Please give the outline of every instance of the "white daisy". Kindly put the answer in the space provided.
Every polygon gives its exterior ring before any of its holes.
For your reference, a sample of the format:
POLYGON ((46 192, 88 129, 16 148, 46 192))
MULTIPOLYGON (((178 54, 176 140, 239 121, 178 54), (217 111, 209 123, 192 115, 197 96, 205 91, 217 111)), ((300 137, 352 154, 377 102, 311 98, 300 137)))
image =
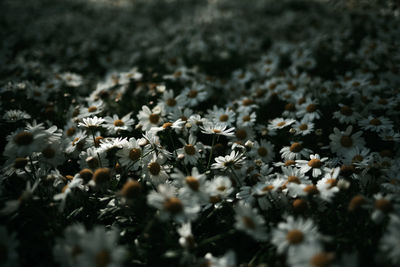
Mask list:
POLYGON ((353 128, 351 125, 347 127, 345 131, 341 131, 337 128, 335 127, 332 134, 329 135, 329 139, 331 140, 330 145, 331 150, 332 152, 340 155, 344 155, 345 154, 356 147, 360 148, 360 149, 364 147, 365 143, 365 140, 361 137, 362 133, 363 132, 359 131, 353 134, 351 134, 353 128))
POLYGON ((287 146, 282 148, 280 151, 281 155, 284 160, 297 160, 302 158, 303 157, 308 158, 309 156, 312 152, 310 149, 304 148, 301 142, 292 142, 291 146, 287 146))
POLYGON ((228 136, 234 136, 234 134, 235 128, 228 128, 227 130, 227 126, 226 124, 218 123, 214 123, 208 122, 210 123, 206 123, 201 126, 200 127, 202 133, 209 134, 221 135, 228 136))
POLYGON ((212 166, 213 169, 217 169, 226 170, 232 168, 236 168, 241 167, 245 159, 244 155, 241 152, 237 151, 231 151, 230 155, 216 157, 215 159, 216 163, 213 163, 212 166))
POLYGON ((130 119, 131 113, 129 113, 120 119, 119 119, 118 115, 114 114, 112 118, 108 116, 104 118, 105 123, 104 126, 108 131, 111 134, 115 134, 119 132, 120 131, 131 131, 132 129, 132 125, 134 125, 134 121, 131 117, 130 119))
POLYGON ((116 151, 116 155, 119 159, 120 164, 128 170, 138 170, 141 164, 140 160, 142 156, 142 148, 134 137, 129 138, 129 142, 124 145, 121 150, 116 151))
POLYGON ((272 230, 272 234, 271 243, 277 247, 277 251, 281 254, 289 250, 289 253, 298 251, 298 249, 304 246, 312 246, 317 248, 321 246, 320 241, 320 235, 316 227, 311 219, 307 219, 299 218, 296 221, 293 216, 288 216, 284 222, 280 222, 276 228, 272 230))
POLYGON ((167 184, 160 184, 157 188, 158 192, 154 191, 150 192, 147 196, 147 201, 149 205, 155 207, 160 211, 159 215, 162 220, 167 220, 172 217, 176 221, 181 223, 194 220, 197 216, 200 210, 200 206, 191 198, 183 195, 178 195, 176 188, 171 185, 167 184))
POLYGON ((183 163, 186 164, 191 163, 189 164, 196 165, 198 160, 201 156, 199 152, 201 148, 200 144, 197 143, 197 137, 191 134, 190 133, 188 142, 187 142, 181 138, 179 139, 184 146, 183 148, 177 149, 177 151, 176 151, 178 155, 183 155, 183 163))
POLYGON ((379 132, 387 130, 392 130, 393 126, 393 124, 391 120, 382 116, 376 117, 371 115, 367 118, 359 121, 359 126, 366 130, 369 130, 375 132, 379 132))
POLYGON ((151 129, 152 127, 156 127, 162 124, 163 120, 160 108, 156 106, 156 107, 151 110, 145 105, 143 107, 142 105, 142 109, 137 116, 139 120, 138 124, 142 126, 142 131, 147 131, 151 129))
POLYGON ((236 221, 234 227, 239 230, 245 232, 256 240, 259 241, 264 241, 268 239, 267 231, 265 225, 265 221, 262 216, 259 215, 257 209, 251 207, 250 205, 240 202, 234 207, 235 213, 235 219, 236 221))
POLYGON ((325 161, 329 160, 328 159, 327 157, 321 158, 320 158, 319 154, 313 154, 315 155, 310 155, 310 159, 309 161, 305 160, 296 160, 296 166, 299 167, 300 167, 301 172, 306 173, 310 170, 312 170, 312 176, 315 178, 321 175, 322 174, 322 170, 321 170, 325 161))
POLYGON ((104 122, 104 119, 100 117, 94 116, 96 117, 90 118, 92 117, 86 118, 86 117, 81 120, 83 121, 78 123, 78 127, 82 127, 91 130, 93 130, 97 128, 101 127, 104 122))

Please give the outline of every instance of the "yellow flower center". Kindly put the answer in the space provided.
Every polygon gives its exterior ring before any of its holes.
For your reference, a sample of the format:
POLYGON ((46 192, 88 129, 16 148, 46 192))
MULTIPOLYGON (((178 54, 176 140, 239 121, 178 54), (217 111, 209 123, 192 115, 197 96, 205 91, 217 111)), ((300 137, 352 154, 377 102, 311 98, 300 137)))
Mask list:
POLYGON ((308 162, 308 166, 312 167, 313 168, 320 168, 322 166, 322 162, 318 159, 312 159, 308 162))
POLYGON ((383 198, 375 201, 375 208, 376 208, 386 213, 391 211, 392 209, 392 203, 388 200, 383 198))
POLYGON ((190 188, 194 191, 198 191, 200 186, 200 184, 196 178, 192 176, 189 176, 185 178, 185 181, 186 183, 189 187, 190 188))
POLYGON ((128 199, 132 199, 139 195, 141 193, 142 187, 140 183, 134 180, 130 180, 126 182, 122 188, 121 191, 122 196, 123 196, 128 199))
POLYGON ((111 179, 111 173, 110 169, 106 168, 100 168, 96 170, 93 176, 93 180, 97 183, 95 184, 103 184, 107 182, 111 179))
POLYGON ((227 114, 222 114, 219 118, 220 121, 223 122, 224 122, 228 121, 229 118, 227 114))
POLYGON ((191 155, 195 155, 196 151, 194 146, 192 144, 188 144, 184 146, 184 150, 186 154, 191 155))
POLYGON ((351 137, 346 135, 343 135, 340 140, 340 142, 342 146, 347 148, 352 146, 353 145, 353 141, 351 137))
POLYGON ((238 129, 235 134, 236 136, 239 140, 243 140, 247 137, 247 133, 246 131, 242 129, 238 129))
POLYGON ((117 119, 119 120, 115 120, 113 124, 115 125, 113 126, 120 127, 121 127, 125 125, 125 123, 121 120, 117 119))
POLYGON ((382 124, 380 120, 376 118, 375 118, 371 120, 370 120, 369 124, 371 125, 378 126, 382 124))
POLYGON ((96 106, 92 106, 88 108, 88 112, 92 113, 97 111, 97 107, 96 106))
POLYGON ((23 131, 19 133, 14 137, 14 141, 17 145, 22 146, 26 146, 31 144, 32 142, 33 144, 33 138, 34 140, 32 133, 25 131, 23 131))
POLYGON ((28 161, 26 158, 16 158, 14 162, 14 168, 18 169, 22 169, 23 168, 27 165, 28 161))
POLYGON ((140 158, 141 154, 141 149, 139 148, 135 148, 131 149, 129 153, 129 157, 132 161, 136 161, 140 158))
POLYGON ((316 254, 310 259, 310 265, 313 267, 328 267, 331 265, 333 258, 333 254, 321 252, 316 254))
POLYGON ((353 112, 351 108, 347 106, 342 106, 340 110, 341 114, 347 116, 351 116, 353 112))
POLYGON ((294 143, 290 146, 290 151, 294 153, 297 153, 301 151, 302 150, 302 146, 301 143, 296 142, 294 143))
POLYGON ((280 127, 285 125, 287 123, 284 121, 277 123, 277 126, 280 127))
POLYGON ((93 176, 93 172, 89 169, 85 168, 86 169, 82 169, 79 174, 80 176, 81 177, 82 177, 85 182, 87 182, 91 180, 93 176))
POLYGON ((161 171, 161 167, 159 163, 155 162, 150 162, 152 163, 148 164, 148 169, 151 174, 155 176, 159 175, 160 171, 161 171))
POLYGON ((262 147, 261 147, 259 148, 258 148, 257 152, 259 156, 264 157, 268 155, 268 150, 266 148, 262 147))
POLYGON ((195 98, 198 94, 198 91, 194 89, 192 89, 192 91, 191 89, 187 95, 187 97, 191 98, 195 98))
POLYGON ((156 124, 158 123, 160 118, 159 114, 154 113, 150 114, 149 119, 149 120, 152 124, 156 124))
POLYGON ((166 102, 167 105, 171 107, 174 107, 177 103, 177 101, 173 98, 169 98, 166 102))
POLYGON ((311 113, 316 111, 317 107, 315 104, 310 104, 306 107, 306 111, 309 113, 311 113))
POLYGON ((300 126, 299 124, 299 129, 302 131, 304 131, 308 129, 308 125, 306 124, 301 124, 300 126))
POLYGON ((247 228, 254 229, 256 228, 256 225, 252 218, 251 218, 247 216, 242 216, 242 221, 243 223, 247 228))
POLYGON ((242 120, 245 122, 247 122, 251 120, 251 117, 248 115, 246 115, 242 117, 242 120))
POLYGON ((182 202, 177 198, 175 197, 171 197, 167 199, 166 199, 164 203, 164 208, 169 212, 173 214, 177 214, 183 211, 183 206, 182 202))
POLYGON ((97 267, 106 267, 111 261, 111 256, 109 252, 109 251, 104 249, 97 253, 95 257, 95 262, 97 267))
POLYGON ((43 150, 42 151, 43 156, 48 159, 54 158, 54 157, 56 153, 56 151, 50 146, 47 147, 43 150))
POLYGON ((294 245, 302 242, 304 238, 304 234, 299 230, 298 229, 294 229, 292 230, 291 230, 287 233, 286 238, 289 243, 294 245))

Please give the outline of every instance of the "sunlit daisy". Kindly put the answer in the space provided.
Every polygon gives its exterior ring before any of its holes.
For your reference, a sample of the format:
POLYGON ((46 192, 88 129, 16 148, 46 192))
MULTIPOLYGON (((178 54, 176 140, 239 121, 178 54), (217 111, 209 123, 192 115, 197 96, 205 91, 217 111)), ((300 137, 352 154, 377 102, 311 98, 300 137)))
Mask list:
POLYGON ((130 119, 131 113, 128 113, 128 114, 121 118, 121 119, 116 115, 114 114, 112 118, 109 116, 105 117, 104 120, 105 123, 104 126, 108 131, 111 134, 115 134, 119 132, 120 131, 131 131, 132 129, 132 125, 134 125, 134 121, 131 117, 130 119))

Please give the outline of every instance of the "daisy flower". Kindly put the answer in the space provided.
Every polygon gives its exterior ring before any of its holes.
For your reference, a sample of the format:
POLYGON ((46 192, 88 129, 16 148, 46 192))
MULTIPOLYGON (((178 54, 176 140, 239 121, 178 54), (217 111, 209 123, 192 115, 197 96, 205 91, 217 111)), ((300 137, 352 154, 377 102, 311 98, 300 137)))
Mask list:
POLYGON ((337 186, 337 185, 339 181, 337 178, 339 174, 340 170, 340 167, 338 167, 331 170, 332 171, 327 171, 322 179, 318 181, 316 186, 319 192, 319 197, 328 202, 331 202, 331 200, 335 194, 340 190, 337 186))
POLYGON ((107 160, 105 151, 101 149, 95 147, 91 147, 83 151, 79 154, 80 162, 80 167, 83 168, 88 168, 94 170, 100 167, 108 167, 109 163, 109 161, 107 160))
POLYGON ((79 178, 76 175, 73 179, 62 188, 61 193, 59 193, 53 196, 53 199, 56 201, 61 201, 59 208, 60 211, 63 211, 65 206, 67 197, 71 194, 73 189, 76 188, 78 188, 82 190, 83 188, 82 183, 83 185, 83 179, 79 178))
POLYGON ((295 122, 297 120, 292 119, 276 118, 275 119, 269 122, 268 126, 268 130, 273 131, 278 129, 282 129, 289 126, 295 122))
POLYGON ((211 254, 212 253, 207 253, 204 258, 204 261, 201 262, 200 266, 217 267, 226 267, 237 266, 235 253, 233 251, 229 251, 220 257, 216 257, 211 254))
POLYGON ((196 197, 202 202, 207 199, 205 192, 205 184, 207 177, 205 174, 200 174, 197 168, 193 167, 190 174, 187 176, 182 173, 179 169, 175 169, 175 173, 171 174, 171 179, 172 177, 179 188, 179 193, 183 195, 189 195, 192 197, 196 197))
POLYGON ((141 107, 143 108, 142 109, 137 116, 139 120, 138 124, 142 126, 142 131, 147 131, 151 129, 152 127, 156 127, 160 125, 163 121, 162 117, 161 116, 161 109, 157 106, 151 110, 145 105, 141 107))
POLYGON ((116 155, 119 159, 119 162, 121 165, 129 170, 138 170, 141 164, 140 160, 142 156, 142 149, 135 138, 131 137, 127 143, 123 146, 121 150, 116 151, 116 155))
POLYGON ((200 206, 196 203, 194 199, 189 197, 185 197, 182 195, 178 195, 176 188, 171 185, 167 184, 160 184, 157 188, 157 192, 155 191, 150 192, 147 196, 147 201, 149 205, 155 207, 160 211, 159 215, 161 220, 167 220, 172 217, 175 221, 183 223, 183 222, 195 220, 200 209, 200 206))
POLYGON ((290 253, 298 251, 300 247, 307 246, 305 247, 312 246, 317 248, 321 246, 320 241, 320 235, 316 227, 311 219, 307 219, 299 218, 296 220, 293 216, 288 216, 284 222, 280 222, 276 228, 272 230, 272 234, 271 243, 275 245, 277 248, 278 253, 283 254, 286 250, 290 253))
POLYGON ((3 154, 4 155, 10 158, 21 156, 28 156, 35 152, 40 152, 43 148, 45 144, 45 140, 47 136, 42 124, 36 124, 34 123, 32 127, 28 127, 29 125, 23 130, 18 130, 6 137, 8 142, 5 147, 3 154))
POLYGON ((65 84, 69 87, 78 87, 83 84, 83 80, 82 76, 79 75, 74 73, 66 72, 65 73, 59 74, 58 77, 65 82, 65 84))
POLYGON ((322 170, 321 169, 323 166, 324 162, 328 160, 328 157, 320 158, 319 154, 313 154, 315 155, 310 155, 310 159, 309 161, 305 160, 296 160, 296 166, 299 167, 300 167, 301 172, 306 173, 310 170, 312 170, 312 176, 315 178, 322 174, 322 170))
POLYGON ((237 125, 240 127, 249 127, 253 126, 256 120, 256 113, 254 112, 249 113, 251 114, 241 112, 238 114, 237 121, 237 125))
POLYGON ((260 159, 264 162, 269 162, 275 157, 274 146, 271 142, 264 140, 266 139, 262 139, 259 141, 254 142, 253 146, 249 153, 249 156, 256 159, 260 159))
POLYGON ((219 123, 229 125, 227 126, 231 126, 235 121, 235 116, 236 114, 232 109, 228 108, 222 109, 216 108, 218 107, 214 105, 213 110, 208 110, 208 114, 207 118, 215 123, 219 123))
POLYGON ((187 99, 185 95, 181 94, 175 97, 174 98, 174 94, 173 90, 165 90, 163 93, 162 97, 159 99, 158 104, 160 106, 168 113, 175 111, 177 109, 184 107, 187 101, 187 99))
POLYGON ((165 162, 165 158, 164 158, 160 156, 156 156, 154 153, 152 159, 148 162, 145 168, 146 172, 146 176, 155 184, 157 185, 165 182, 169 177, 165 170, 164 171, 163 165, 165 162))
POLYGON ((309 134, 314 131, 314 124, 312 121, 303 118, 300 122, 298 121, 296 121, 293 127, 294 128, 296 132, 295 133, 296 135, 300 135, 304 136, 309 134))
POLYGON ((371 115, 367 118, 359 121, 359 126, 364 129, 379 133, 380 132, 388 130, 392 130, 393 127, 393 123, 389 119, 382 116, 376 117, 371 115))
POLYGON ((344 123, 349 124, 356 123, 359 118, 360 118, 360 114, 352 109, 351 107, 343 104, 339 104, 340 110, 333 113, 333 118, 336 118, 340 123, 344 123))
POLYGON ((363 132, 359 131, 351 135, 351 133, 353 128, 351 125, 347 127, 345 131, 341 131, 337 128, 335 127, 332 134, 329 135, 329 139, 331 140, 330 145, 331 151, 336 154, 341 155, 345 154, 356 147, 363 148, 365 144, 365 140, 361 137, 362 133, 363 132))
POLYGON ((101 127, 104 122, 104 119, 100 117, 94 116, 96 117, 90 118, 84 118, 81 120, 83 121, 78 123, 78 127, 82 127, 91 130, 93 130, 97 128, 101 127))
POLYGON ((384 195, 380 193, 378 193, 374 195, 374 200, 373 205, 374 209, 371 215, 371 219, 375 222, 377 223, 381 223, 385 217, 389 214, 393 212, 399 212, 400 208, 399 202, 395 195, 390 194, 384 195))
POLYGON ((209 199, 211 203, 215 204, 225 199, 227 199, 234 190, 231 180, 227 177, 223 176, 218 176, 216 177, 210 181, 206 181, 206 191, 209 196, 209 199))
POLYGON ((296 116, 299 118, 303 118, 308 120, 313 121, 316 119, 319 119, 321 115, 321 113, 318 109, 318 102, 314 100, 313 102, 311 99, 307 99, 303 104, 298 107, 298 111, 296 112, 296 116))
POLYGON ((190 89, 188 87, 183 90, 181 94, 185 96, 186 96, 188 102, 186 103, 191 107, 198 105, 198 104, 206 99, 208 95, 205 85, 194 83, 193 84, 190 89))
POLYGON ((181 138, 179 139, 180 141, 184 146, 183 148, 177 149, 177 151, 176 151, 178 155, 183 155, 183 162, 185 165, 188 164, 196 165, 198 160, 201 156, 199 152, 200 148, 201 150, 200 144, 196 143, 197 139, 195 135, 190 134, 188 142, 187 142, 181 138))
POLYGON ((397 266, 400 265, 400 249, 398 245, 398 241, 400 240, 400 217, 397 216, 399 215, 391 214, 390 216, 390 220, 388 225, 386 231, 380 241, 380 249, 388 258, 392 264, 397 266))
POLYGON ((234 136, 235 127, 234 129, 233 127, 227 129, 227 125, 226 124, 218 123, 213 123, 209 122, 200 126, 201 132, 205 134, 211 134, 229 136, 234 136))
POLYGON ((249 205, 240 202, 234 207, 235 215, 235 219, 236 221, 234 227, 238 230, 243 231, 254 238, 255 240, 260 241, 265 241, 268 237, 265 225, 265 221, 262 216, 259 215, 257 209, 253 208, 249 205))
POLYGON ((195 242, 194 237, 192 233, 191 227, 191 223, 189 222, 181 225, 177 230, 177 231, 180 236, 179 240, 179 244, 184 248, 191 249, 195 247, 195 242))
POLYGON ((8 122, 15 122, 21 120, 26 120, 31 118, 31 116, 27 113, 25 111, 19 110, 7 110, 3 116, 3 119, 7 121, 8 122))
POLYGON ((88 117, 92 117, 101 113, 102 112, 103 112, 105 105, 103 101, 101 100, 96 101, 91 103, 89 103, 89 107, 84 107, 80 108, 78 118, 80 119, 88 117))
POLYGON ((91 231, 86 233, 79 242, 81 251, 77 257, 77 266, 109 266, 116 267, 123 266, 124 261, 127 254, 126 249, 122 246, 118 245, 118 241, 119 231, 114 228, 112 230, 108 231, 102 226, 97 225, 91 231))
POLYGON ((302 158, 303 157, 308 158, 309 156, 312 152, 310 149, 304 148, 301 142, 292 142, 291 146, 287 146, 282 148, 280 151, 281 155, 284 160, 298 160, 302 158))
POLYGON ((47 145, 41 152, 38 159, 39 161, 52 166, 56 167, 63 164, 65 160, 64 151, 64 149, 60 141, 56 142, 53 142, 47 145))
POLYGON ((108 116, 104 118, 105 123, 104 126, 108 131, 109 134, 115 134, 119 132, 120 131, 131 131, 132 129, 132 125, 134 125, 134 120, 130 118, 131 114, 132 113, 129 113, 120 119, 119 119, 118 115, 114 114, 112 118, 108 116))
POLYGON ((156 133, 170 129, 174 129, 177 133, 181 130, 186 122, 179 118, 179 119, 173 122, 167 122, 163 123, 163 125, 159 127, 152 127, 149 132, 156 133))
POLYGON ((82 247, 81 242, 84 237, 86 233, 85 227, 81 224, 72 224, 65 228, 64 233, 64 238, 57 238, 55 244, 53 248, 53 253, 55 261, 59 263, 61 267, 66 267, 75 266, 78 262, 77 256, 82 253, 82 247))
POLYGON ((231 151, 230 155, 216 157, 215 160, 217 162, 212 164, 212 169, 217 169, 226 170, 230 168, 236 168, 241 167, 245 159, 244 155, 241 152, 237 151, 231 151))
POLYGON ((253 127, 243 127, 239 128, 236 128, 235 132, 235 136, 233 140, 238 143, 243 145, 244 144, 249 140, 254 140, 255 136, 255 134, 252 128, 253 127))

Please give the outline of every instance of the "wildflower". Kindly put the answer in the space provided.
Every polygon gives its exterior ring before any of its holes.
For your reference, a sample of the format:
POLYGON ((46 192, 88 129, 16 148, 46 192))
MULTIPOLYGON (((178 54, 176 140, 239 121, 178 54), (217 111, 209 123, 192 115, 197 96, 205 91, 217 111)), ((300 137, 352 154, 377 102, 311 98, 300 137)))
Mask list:
POLYGON ((364 146, 365 142, 363 138, 361 137, 362 133, 363 132, 359 131, 353 134, 351 134, 353 128, 352 126, 348 126, 345 131, 339 131, 339 129, 335 127, 334 129, 334 133, 329 135, 331 151, 340 155, 346 154, 349 151, 355 148, 356 147, 361 148, 364 146))
POLYGON ((294 142, 289 146, 283 147, 280 151, 284 160, 294 160, 294 159, 298 160, 302 158, 303 157, 307 158, 312 152, 310 149, 304 148, 301 142, 294 142))
POLYGON ((393 123, 387 118, 382 116, 376 117, 370 115, 368 118, 360 120, 359 122, 359 126, 366 130, 369 130, 375 132, 379 132, 388 130, 392 130, 393 126, 393 123))
POLYGON ((227 125, 226 124, 216 123, 218 124, 210 123, 206 123, 201 126, 200 127, 202 133, 209 134, 221 135, 228 136, 232 136, 235 134, 233 133, 235 129, 233 127, 227 129, 227 125))
POLYGON ((390 220, 387 228, 386 231, 380 241, 380 249, 393 265, 400 265, 400 250, 398 244, 398 240, 400 240, 400 219, 397 215, 393 214, 390 215, 390 220))
POLYGON ((140 166, 141 163, 140 160, 143 154, 142 148, 134 137, 132 137, 128 140, 130 141, 123 146, 122 145, 122 149, 117 151, 116 155, 119 159, 120 164, 128 169, 137 170, 140 166))
POLYGON ((147 199, 148 204, 156 208, 160 211, 160 218, 163 220, 167 220, 172 217, 175 221, 180 222, 190 221, 196 219, 198 213, 200 209, 200 207, 195 200, 188 197, 182 195, 178 195, 176 188, 171 185, 167 184, 161 184, 157 186, 158 192, 153 191, 148 194, 147 199))
POLYGON ((292 216, 288 216, 285 221, 279 223, 277 227, 272 230, 272 237, 271 241, 277 248, 278 253, 284 253, 285 251, 289 251, 289 253, 296 252, 302 247, 313 247, 317 248, 321 246, 320 241, 321 237, 317 229, 312 220, 308 219, 298 218, 296 221, 292 216))
POLYGON ((177 150, 177 154, 180 155, 184 155, 183 161, 184 165, 189 163, 195 166, 197 162, 201 155, 200 156, 199 150, 201 149, 200 144, 196 143, 197 139, 194 135, 190 134, 188 142, 180 138, 181 143, 185 146, 184 147, 177 150))
POLYGON ((327 157, 321 158, 320 158, 319 154, 313 154, 315 155, 310 155, 310 159, 309 161, 305 160, 296 160, 296 166, 300 167, 300 170, 304 173, 309 172, 307 171, 312 170, 312 176, 316 178, 322 174, 322 170, 321 170, 325 161, 329 160, 328 159, 327 157))
POLYGON ((26 120, 31 118, 31 116, 27 113, 25 111, 19 110, 7 110, 3 116, 3 119, 9 122, 15 122, 21 120, 26 120))
POLYGON ((282 129, 289 126, 295 122, 295 120, 293 119, 286 119, 280 118, 276 118, 270 122, 268 126, 268 130, 273 131, 277 129, 282 129))
POLYGON ((250 156, 256 159, 260 159, 264 162, 269 162, 275 157, 274 146, 271 142, 264 140, 266 139, 261 139, 260 141, 256 141, 253 146, 250 152, 249 153, 250 156))
POLYGON ((103 101, 101 100, 100 100, 93 102, 89 103, 89 106, 80 108, 79 113, 80 114, 76 117, 79 119, 82 119, 88 117, 94 117, 92 116, 98 115, 104 111, 105 105, 103 101))
POLYGON ((4 151, 4 155, 10 158, 22 156, 30 156, 34 152, 40 152, 43 148, 46 135, 44 128, 41 124, 36 125, 34 123, 33 127, 29 128, 29 124, 24 130, 18 130, 6 137, 8 142, 5 147, 4 151))
POLYGON ((160 125, 163 121, 161 112, 160 108, 156 107, 151 110, 146 106, 143 106, 142 109, 137 116, 138 120, 139 118, 139 123, 137 124, 141 125, 143 131, 147 131, 151 129, 151 127, 156 127, 160 125))
POLYGON ((80 121, 78 124, 79 127, 83 127, 90 130, 93 130, 97 128, 101 127, 104 122, 104 119, 100 117, 94 116, 96 117, 90 118, 83 118, 81 123, 80 121))
POLYGON ((213 163, 212 166, 213 169, 217 169, 226 170, 230 168, 236 168, 241 167, 241 165, 243 162, 245 158, 242 153, 241 153, 237 151, 231 151, 230 155, 224 156, 222 156, 215 158, 216 163, 213 163))
POLYGON ((241 230, 245 232, 251 236, 256 240, 265 241, 268 237, 265 226, 265 222, 263 218, 258 214, 257 209, 254 209, 250 206, 240 202, 234 207, 235 213, 235 217, 236 221, 235 226, 236 229, 241 230))
POLYGON ((296 132, 295 134, 304 136, 309 134, 313 132, 314 130, 314 124, 313 122, 303 118, 300 122, 296 121, 293 127, 294 128, 296 132))
POLYGON ((111 134, 115 134, 119 132, 120 131, 131 131, 132 129, 132 125, 134 124, 134 120, 130 118, 131 114, 132 113, 129 113, 120 119, 117 115, 113 115, 113 117, 112 118, 108 116, 104 118, 105 123, 104 126, 108 131, 111 134))
POLYGON ((360 118, 360 114, 352 109, 350 106, 342 104, 339 104, 340 110, 333 113, 333 118, 334 118, 338 119, 340 123, 344 123, 349 124, 356 123, 359 118, 360 118))

